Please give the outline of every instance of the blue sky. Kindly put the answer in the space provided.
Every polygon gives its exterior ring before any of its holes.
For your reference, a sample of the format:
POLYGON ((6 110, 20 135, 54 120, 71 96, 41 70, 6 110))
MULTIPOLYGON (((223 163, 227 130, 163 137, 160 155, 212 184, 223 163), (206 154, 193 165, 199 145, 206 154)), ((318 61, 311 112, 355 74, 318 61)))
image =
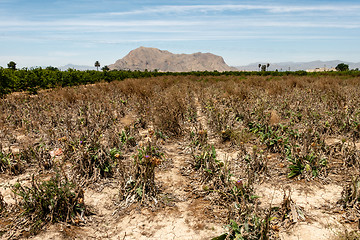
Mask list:
POLYGON ((70 63, 80 65, 93 65, 97 59, 103 65, 108 65, 123 57, 131 50, 141 46, 154 47, 176 53, 210 52, 223 57, 228 64, 234 66, 257 62, 307 61, 318 60, 338 60, 360 62, 360 1, 307 0, 303 1, 211 1, 172 1, 138 0, 126 1, 104 0, 56 0, 50 1, 30 0, 0 0, 0 66, 6 67, 9 61, 15 61, 18 67, 47 66, 62 66, 70 63))

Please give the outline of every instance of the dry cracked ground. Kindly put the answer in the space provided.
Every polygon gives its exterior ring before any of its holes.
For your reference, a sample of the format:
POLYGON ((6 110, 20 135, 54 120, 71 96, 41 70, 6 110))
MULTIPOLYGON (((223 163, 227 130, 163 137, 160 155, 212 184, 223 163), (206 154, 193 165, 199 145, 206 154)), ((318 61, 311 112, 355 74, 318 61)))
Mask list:
MULTIPOLYGON (((226 232, 224 217, 220 209, 213 209, 210 201, 193 193, 196 188, 201 191, 201 186, 192 184, 193 180, 188 177, 186 173, 187 162, 191 157, 186 146, 177 142, 164 145, 165 152, 170 165, 165 169, 158 170, 156 174, 156 181, 161 187, 164 196, 171 196, 172 205, 153 211, 147 208, 139 208, 128 209, 123 213, 119 215, 117 211, 116 199, 119 192, 117 182, 110 180, 97 189, 85 189, 85 203, 95 210, 95 215, 90 216, 83 226, 73 226, 62 223, 49 226, 37 236, 29 237, 31 239, 167 239, 210 239, 226 232)), ((272 179, 267 179, 255 186, 256 194, 260 196, 259 201, 261 207, 280 206, 284 199, 284 194, 289 196, 296 207, 302 211, 303 216, 298 216, 289 228, 279 229, 278 238, 291 240, 306 239, 330 239, 335 237, 350 225, 343 222, 341 211, 336 213, 331 209, 341 197, 341 193, 343 186, 336 184, 336 181, 323 184, 312 182, 289 182, 284 176, 276 182, 272 179)), ((0 190, 6 203, 15 203, 9 186, 18 182, 29 181, 31 177, 28 173, 14 178, 1 178, 0 190)), ((226 159, 230 161, 236 161, 237 153, 232 149, 218 149, 219 159, 226 159)))
MULTIPOLYGON (((125 209, 119 208, 119 182, 115 179, 107 179, 99 183, 85 188, 85 203, 92 210, 92 215, 88 216, 82 224, 75 226, 64 223, 49 224, 36 236, 25 236, 30 239, 120 239, 124 240, 137 239, 178 239, 182 240, 193 239, 211 239, 227 232, 227 207, 214 205, 210 197, 203 193, 206 186, 199 182, 189 166, 193 157, 187 141, 166 140, 161 147, 166 159, 165 165, 155 170, 155 181, 160 191, 160 195, 167 204, 159 208, 154 209, 135 205, 125 209)), ((340 177, 347 173, 342 172, 338 175, 335 171, 324 180, 309 181, 301 180, 297 181, 287 178, 288 170, 280 160, 277 154, 268 154, 267 171, 254 186, 255 195, 259 197, 256 201, 259 208, 269 209, 287 204, 291 215, 283 222, 278 219, 279 225, 272 224, 273 239, 295 240, 318 239, 336 239, 341 234, 357 227, 357 221, 347 221, 345 213, 336 208, 345 184, 340 177)), ((238 167, 241 153, 236 147, 220 141, 207 125, 205 114, 196 97, 195 101, 199 124, 209 133, 209 142, 215 146, 217 157, 220 161, 231 163, 234 171, 238 167)), ((0 175, 0 192, 6 203, 10 205, 16 203, 11 188, 16 182, 30 182, 32 173, 35 169, 27 169, 26 173, 16 176, 0 175)), ((121 121, 126 125, 135 120, 131 114, 125 116, 121 121)), ((336 144, 341 139, 329 139, 325 142, 330 146, 336 144)), ((26 136, 18 135, 17 143, 27 142, 26 136)), ((341 168, 341 163, 332 162, 331 169, 341 168)), ((244 143, 244 147, 251 151, 253 145, 244 143)), ((144 139, 148 133, 145 129, 140 135, 144 139)), ((239 179, 242 174, 232 176, 235 181, 239 179)), ((18 146, 8 146, 16 152, 18 146)), ((360 151, 360 144, 356 143, 356 149, 360 151)))

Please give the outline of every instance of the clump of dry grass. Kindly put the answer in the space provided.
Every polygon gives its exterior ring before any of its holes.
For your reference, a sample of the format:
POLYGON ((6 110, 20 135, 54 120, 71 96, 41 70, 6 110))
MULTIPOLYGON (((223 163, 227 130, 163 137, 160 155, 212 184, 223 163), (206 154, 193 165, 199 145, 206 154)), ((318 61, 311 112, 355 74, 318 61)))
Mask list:
POLYGON ((207 183, 211 183, 215 186, 211 187, 217 189, 217 185, 224 183, 226 180, 226 176, 222 171, 223 166, 224 168, 225 163, 217 159, 216 152, 214 146, 206 145, 208 146, 204 146, 199 154, 194 153, 192 165, 195 170, 200 172, 201 180, 202 182, 207 183))
POLYGON ((44 227, 47 223, 62 222, 67 222, 73 224, 78 224, 84 221, 86 210, 84 199, 84 190, 72 182, 67 179, 66 175, 59 172, 48 181, 41 181, 32 176, 31 187, 24 186, 18 182, 13 187, 13 192, 20 198, 19 205, 22 209, 14 223, 17 227, 29 229, 26 231, 31 234, 35 234, 44 227))
POLYGON ((185 97, 183 92, 181 92, 182 88, 173 87, 162 94, 163 95, 155 100, 152 111, 154 128, 159 130, 169 135, 174 136, 179 136, 183 135, 184 130, 183 126, 183 122, 184 122, 187 109, 186 110, 186 105, 184 101, 185 97))
POLYGON ((23 172, 24 170, 23 165, 19 159, 12 153, 5 153, 0 149, 0 173, 6 172, 12 175, 17 175, 23 172))
POLYGON ((208 138, 208 134, 207 130, 202 130, 204 129, 197 130, 195 127, 195 130, 190 132, 190 138, 189 136, 190 142, 190 146, 193 151, 194 151, 207 145, 208 138))
POLYGON ((2 194, 0 192, 0 215, 1 217, 1 213, 6 210, 6 207, 7 205, 3 198, 2 194))
POLYGON ((33 162, 37 163, 40 169, 48 170, 52 168, 54 164, 53 158, 52 158, 50 149, 47 147, 40 144, 36 144, 32 146, 31 145, 29 146, 20 153, 21 159, 28 163, 33 162))
POLYGON ((332 240, 356 240, 360 238, 360 232, 357 230, 350 231, 346 229, 344 230, 346 231, 335 234, 338 235, 332 240))
POLYGON ((131 171, 131 175, 124 186, 122 199, 125 201, 125 207, 134 202, 139 202, 141 206, 142 204, 155 207, 162 201, 158 196, 159 190, 157 185, 155 181, 155 169, 165 160, 164 155, 160 150, 149 141, 146 145, 138 149, 137 153, 133 156, 134 160, 134 165, 131 171))
POLYGON ((346 211, 346 214, 343 216, 346 221, 351 222, 358 222, 360 215, 359 213, 360 209, 360 181, 358 176, 352 178, 351 182, 344 186, 341 199, 337 203, 340 204, 342 209, 346 211))

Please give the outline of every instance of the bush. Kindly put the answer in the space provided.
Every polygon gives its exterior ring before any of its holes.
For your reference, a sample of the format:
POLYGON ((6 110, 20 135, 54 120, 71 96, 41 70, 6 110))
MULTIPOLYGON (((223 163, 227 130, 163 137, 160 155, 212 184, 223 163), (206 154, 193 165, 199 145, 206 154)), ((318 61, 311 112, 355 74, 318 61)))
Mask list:
POLYGON ((216 158, 216 151, 214 147, 215 146, 211 146, 207 145, 209 146, 204 147, 203 151, 198 155, 192 156, 194 157, 193 166, 196 170, 201 172, 201 180, 204 182, 208 182, 214 180, 219 177, 222 183, 225 179, 222 173, 222 167, 224 167, 224 163, 216 158))
POLYGON ((158 191, 155 182, 155 168, 160 165, 164 158, 163 153, 159 151, 156 147, 152 146, 150 142, 146 146, 139 149, 137 154, 133 156, 134 160, 135 167, 134 169, 133 178, 131 177, 126 184, 125 189, 125 197, 127 200, 131 198, 134 199, 139 200, 141 204, 145 201, 153 201, 157 202, 156 198, 158 191))
POLYGON ((101 144, 95 141, 89 141, 91 142, 84 141, 81 145, 79 150, 76 154, 74 158, 74 169, 77 174, 87 183, 94 182, 102 178, 106 178, 114 176, 116 167, 121 160, 122 156, 120 149, 115 148, 110 150, 106 150, 101 144))
POLYGON ((6 172, 6 170, 9 174, 16 175, 17 175, 23 172, 23 168, 20 162, 20 161, 14 159, 14 155, 12 154, 6 154, 1 151, 0 152, 0 173, 2 172, 6 172))
POLYGON ((64 222, 76 224, 83 220, 83 216, 85 212, 84 191, 59 173, 55 173, 57 174, 48 181, 39 182, 33 175, 31 185, 30 187, 22 186, 19 182, 14 185, 12 191, 21 198, 20 204, 23 209, 23 215, 32 219, 30 229, 30 233, 35 233, 43 227, 47 223, 64 222))

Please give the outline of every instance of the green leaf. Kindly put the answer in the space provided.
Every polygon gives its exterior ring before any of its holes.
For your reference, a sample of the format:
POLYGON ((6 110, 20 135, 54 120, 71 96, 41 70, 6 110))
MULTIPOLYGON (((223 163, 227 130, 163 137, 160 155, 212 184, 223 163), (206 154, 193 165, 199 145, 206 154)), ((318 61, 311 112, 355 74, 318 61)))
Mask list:
POLYGON ((143 191, 142 193, 142 189, 143 188, 139 187, 136 189, 136 193, 140 196, 138 197, 142 197, 143 191))
POLYGON ((213 240, 225 240, 228 234, 226 233, 223 234, 217 237, 210 239, 213 240))
POLYGON ((316 168, 312 170, 312 175, 313 177, 317 177, 318 176, 318 172, 316 168))
POLYGON ((300 174, 301 173, 293 171, 288 174, 288 178, 292 178, 300 174))
POLYGON ((262 197, 255 195, 254 195, 250 196, 250 198, 251 200, 260 198, 262 197))
POLYGON ((235 223, 237 222, 231 219, 230 222, 230 227, 235 231, 239 231, 239 227, 237 223, 235 223))

